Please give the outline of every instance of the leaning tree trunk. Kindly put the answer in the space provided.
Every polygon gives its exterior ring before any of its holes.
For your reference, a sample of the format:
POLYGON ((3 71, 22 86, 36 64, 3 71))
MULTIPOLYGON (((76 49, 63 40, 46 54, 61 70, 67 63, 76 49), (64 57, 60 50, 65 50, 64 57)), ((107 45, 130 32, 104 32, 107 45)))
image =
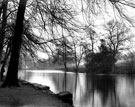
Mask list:
POLYGON ((19 86, 18 81, 18 73, 19 57, 20 51, 22 40, 23 24, 25 10, 26 6, 27 0, 20 0, 20 1, 17 14, 16 24, 15 29, 15 33, 13 37, 12 46, 10 61, 9 63, 8 70, 4 83, 3 82, 2 87, 18 86, 19 86))

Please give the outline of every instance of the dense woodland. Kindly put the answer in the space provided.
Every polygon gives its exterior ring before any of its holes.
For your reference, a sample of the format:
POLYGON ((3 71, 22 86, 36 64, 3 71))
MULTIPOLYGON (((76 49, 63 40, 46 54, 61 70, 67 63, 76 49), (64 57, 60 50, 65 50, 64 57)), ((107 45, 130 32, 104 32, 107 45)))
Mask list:
POLYGON ((30 59, 33 63, 42 62, 48 66, 50 63, 52 67, 54 64, 63 65, 66 72, 69 68, 69 64, 74 64, 74 69, 77 73, 80 68, 80 64, 82 61, 85 62, 85 72, 90 73, 107 73, 114 72, 116 68, 119 72, 118 66, 114 65, 118 60, 122 60, 124 59, 127 66, 124 68, 127 70, 133 71, 134 65, 134 53, 133 49, 134 39, 134 31, 133 33, 135 19, 134 14, 135 2, 132 0, 72 0, 9 0, 0 0, 0 53, 1 71, 1 76, 4 71, 4 68, 7 68, 7 72, 6 77, 1 87, 12 86, 19 86, 18 81, 18 69, 25 63, 27 63, 26 59, 30 59), (39 60, 38 51, 42 52, 48 55, 49 58, 46 60, 39 60), (123 51, 127 53, 126 55, 123 55, 123 51))

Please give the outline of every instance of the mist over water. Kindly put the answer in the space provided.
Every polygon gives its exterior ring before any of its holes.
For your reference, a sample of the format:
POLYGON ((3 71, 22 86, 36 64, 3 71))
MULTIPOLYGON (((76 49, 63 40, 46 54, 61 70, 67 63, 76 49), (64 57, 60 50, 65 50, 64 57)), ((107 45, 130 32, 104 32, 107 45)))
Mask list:
POLYGON ((38 83, 40 84, 49 86, 52 91, 56 93, 63 91, 71 91, 69 92, 73 93, 73 98, 74 106, 77 107, 135 107, 135 101, 134 103, 135 95, 135 76, 131 76, 131 77, 124 75, 118 76, 120 75, 98 75, 94 76, 92 75, 88 75, 85 73, 77 73, 79 74, 73 73, 66 73, 59 71, 51 72, 43 70, 42 71, 38 70, 34 71, 27 70, 26 72, 22 71, 19 73, 19 77, 33 83, 38 83))

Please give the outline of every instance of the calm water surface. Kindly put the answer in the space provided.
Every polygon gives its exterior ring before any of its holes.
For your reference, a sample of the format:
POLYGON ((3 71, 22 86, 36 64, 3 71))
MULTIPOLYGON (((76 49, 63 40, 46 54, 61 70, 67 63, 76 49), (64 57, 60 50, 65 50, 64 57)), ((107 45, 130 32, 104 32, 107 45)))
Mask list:
POLYGON ((66 74, 61 71, 55 71, 37 70, 31 71, 33 70, 27 70, 26 72, 22 71, 20 71, 20 76, 21 78, 33 83, 38 83, 44 85, 50 86, 50 88, 53 92, 57 93, 63 91, 69 91, 74 94, 73 95, 74 106, 77 107, 135 107, 135 76, 130 77, 125 75, 118 75, 120 76, 114 75, 101 75, 95 76, 87 75, 84 73, 80 73, 77 75, 74 73, 68 73, 66 74))

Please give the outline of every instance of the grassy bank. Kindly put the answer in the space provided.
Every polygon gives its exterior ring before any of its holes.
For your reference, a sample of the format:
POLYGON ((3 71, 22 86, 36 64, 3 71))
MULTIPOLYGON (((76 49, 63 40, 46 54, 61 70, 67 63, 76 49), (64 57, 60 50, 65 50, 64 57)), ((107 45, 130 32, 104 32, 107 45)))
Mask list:
MULTIPOLYGON (((35 89, 29 85, 25 85, 21 83, 20 82, 20 87, 14 88, 13 87, 9 88, 0 88, 0 107, 73 107, 68 104, 64 103, 58 99, 52 94, 47 92, 48 91, 44 92, 43 92, 39 90, 35 89)), ((0 85, 2 84, 1 82, 0 85)))

